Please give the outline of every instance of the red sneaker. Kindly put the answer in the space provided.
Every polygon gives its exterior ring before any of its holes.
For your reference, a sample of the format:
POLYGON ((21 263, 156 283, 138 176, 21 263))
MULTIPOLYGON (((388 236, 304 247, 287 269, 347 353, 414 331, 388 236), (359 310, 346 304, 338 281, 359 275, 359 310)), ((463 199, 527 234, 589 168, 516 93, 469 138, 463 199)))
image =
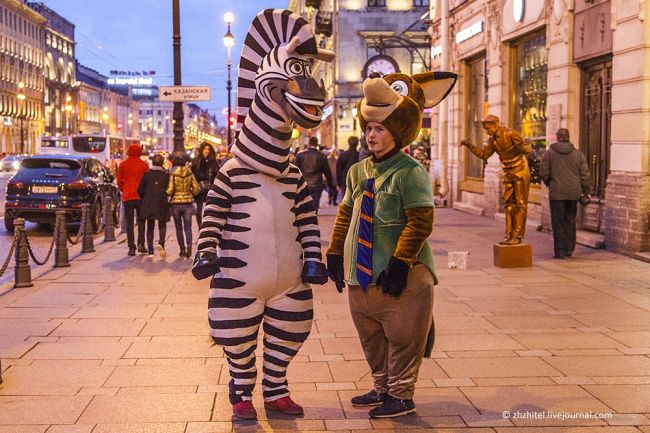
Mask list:
POLYGON ((233 405, 233 413, 237 418, 244 419, 257 419, 257 413, 255 408, 250 400, 245 400, 240 402, 233 405))
POLYGON ((280 412, 284 414, 293 415, 303 415, 304 413, 303 408, 299 405, 294 402, 291 398, 287 396, 271 401, 265 401, 265 407, 267 410, 271 410, 280 412))

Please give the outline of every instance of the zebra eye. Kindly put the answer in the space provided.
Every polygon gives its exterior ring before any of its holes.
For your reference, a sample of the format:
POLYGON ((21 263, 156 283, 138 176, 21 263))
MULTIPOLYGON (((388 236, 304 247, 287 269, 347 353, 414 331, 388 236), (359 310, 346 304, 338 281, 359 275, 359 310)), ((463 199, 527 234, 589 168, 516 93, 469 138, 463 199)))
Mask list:
POLYGON ((289 65, 289 68, 290 72, 296 75, 300 75, 303 74, 304 68, 302 63, 298 62, 294 62, 289 65))
POLYGON ((403 96, 407 96, 408 94, 408 85, 403 81, 400 80, 396 81, 391 84, 391 88, 401 95, 403 96))

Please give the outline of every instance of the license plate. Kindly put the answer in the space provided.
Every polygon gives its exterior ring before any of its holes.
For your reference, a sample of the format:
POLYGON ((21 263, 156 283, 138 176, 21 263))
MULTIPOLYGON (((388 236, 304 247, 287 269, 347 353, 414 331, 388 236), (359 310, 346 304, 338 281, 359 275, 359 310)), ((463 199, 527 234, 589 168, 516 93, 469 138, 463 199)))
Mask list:
POLYGON ((54 186, 32 186, 32 193, 43 194, 54 194, 58 192, 58 187, 54 186))

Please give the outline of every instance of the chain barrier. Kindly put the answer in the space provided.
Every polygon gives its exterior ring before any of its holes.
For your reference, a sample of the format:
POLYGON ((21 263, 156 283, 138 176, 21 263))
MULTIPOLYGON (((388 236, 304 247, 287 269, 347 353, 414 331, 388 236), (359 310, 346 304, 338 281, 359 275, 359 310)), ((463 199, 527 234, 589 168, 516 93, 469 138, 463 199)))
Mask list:
POLYGON ((81 222, 76 238, 72 238, 68 232, 66 232, 67 240, 73 245, 77 245, 82 239, 84 235, 86 228, 86 219, 85 215, 86 209, 82 210, 81 222))
POLYGON ((20 234, 18 231, 15 231, 14 236, 9 252, 8 256, 0 270, 0 277, 3 275, 8 268, 12 258, 14 254, 15 249, 18 243, 18 241, 20 234))
POLYGON ((29 241, 29 236, 26 237, 29 254, 33 261, 38 265, 43 265, 47 263, 54 249, 56 238, 56 234, 60 228, 61 218, 57 218, 56 221, 52 239, 48 252, 44 260, 40 261, 36 257, 29 241))

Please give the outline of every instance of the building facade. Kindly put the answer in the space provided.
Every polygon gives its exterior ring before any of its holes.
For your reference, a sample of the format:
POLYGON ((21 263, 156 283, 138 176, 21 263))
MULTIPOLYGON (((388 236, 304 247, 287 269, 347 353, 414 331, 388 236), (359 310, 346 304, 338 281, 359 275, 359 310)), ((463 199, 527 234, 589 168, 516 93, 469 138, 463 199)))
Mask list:
MULTIPOLYGON (((428 0, 362 0, 320 1, 296 0, 290 2, 289 7, 309 19, 322 46, 333 49, 338 56, 332 64, 322 63, 316 68, 316 79, 323 79, 331 99, 325 107, 323 124, 314 131, 324 146, 346 150, 349 136, 361 137, 362 133, 356 119, 356 105, 362 97, 362 82, 372 70, 382 73, 401 72, 411 74, 429 70, 431 66, 430 53, 431 45, 427 22, 430 7, 428 0)), ((428 140, 427 129, 430 125, 426 124, 420 140, 428 140)))
POLYGON ((43 72, 45 77, 44 108, 44 134, 52 136, 61 135, 69 135, 76 130, 74 108, 76 104, 74 97, 78 85, 76 81, 74 24, 70 22, 40 2, 30 2, 26 4, 47 19, 45 26, 44 55, 44 67, 43 72))
POLYGON ((44 68, 44 46, 46 18, 27 6, 20 0, 0 0, 0 119, 0 152, 15 153, 32 153, 36 147, 37 140, 43 131, 43 106, 45 83, 43 72, 44 68), (19 83, 23 83, 25 88, 19 89, 19 83))
POLYGON ((448 136, 448 152, 440 157, 440 163, 446 165, 451 187, 447 201, 458 209, 502 218, 501 186, 499 180, 500 164, 496 155, 485 163, 457 145, 464 138, 469 138, 477 145, 485 140, 480 121, 487 113, 499 116, 505 125, 519 130, 537 149, 529 159, 533 181, 531 185, 529 208, 529 227, 551 229, 547 190, 535 175, 539 156, 554 139, 556 130, 562 127, 570 131, 572 142, 584 152, 590 165, 592 203, 579 211, 579 224, 584 241, 595 245, 601 243, 615 251, 632 253, 650 250, 650 72, 650 8, 648 2, 625 0, 439 0, 432 6, 433 68, 440 69, 441 56, 435 55, 445 50, 449 58, 450 70, 459 74, 460 79, 448 100, 448 127, 442 135, 439 109, 435 109, 432 118, 434 143, 440 145, 439 137, 448 136), (443 15, 442 1, 449 1, 449 47, 442 46, 443 15))

